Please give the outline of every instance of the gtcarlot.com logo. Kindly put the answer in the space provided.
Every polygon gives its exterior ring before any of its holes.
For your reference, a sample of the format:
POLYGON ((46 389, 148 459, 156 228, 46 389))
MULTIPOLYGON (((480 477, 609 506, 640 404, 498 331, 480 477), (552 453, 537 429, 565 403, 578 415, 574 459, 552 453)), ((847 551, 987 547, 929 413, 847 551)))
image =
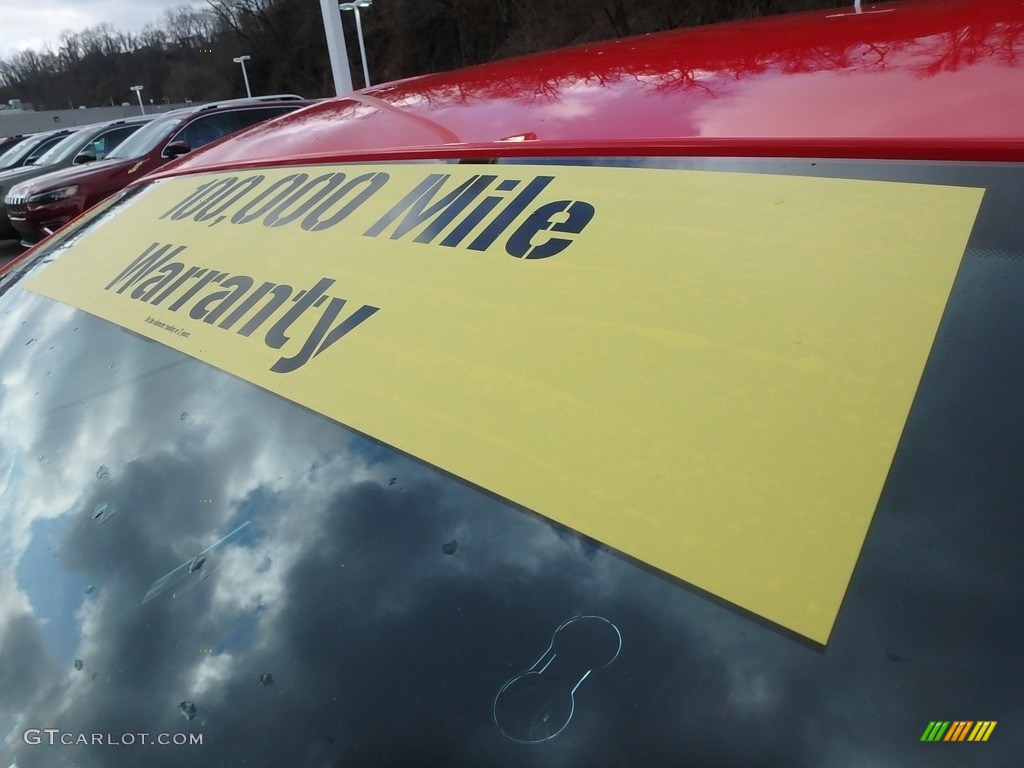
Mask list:
POLYGON ((172 746, 203 745, 203 733, 163 733, 153 734, 146 732, 124 733, 119 734, 109 733, 89 733, 64 731, 54 728, 31 728, 24 731, 23 740, 26 745, 66 745, 124 746, 145 745, 172 746))

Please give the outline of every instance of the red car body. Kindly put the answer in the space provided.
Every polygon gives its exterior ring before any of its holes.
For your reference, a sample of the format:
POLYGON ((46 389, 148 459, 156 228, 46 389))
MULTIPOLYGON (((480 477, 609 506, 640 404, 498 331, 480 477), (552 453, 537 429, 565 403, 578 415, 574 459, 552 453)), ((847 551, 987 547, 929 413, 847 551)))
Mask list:
POLYGON ((938 0, 848 8, 680 30, 589 45, 382 85, 302 111, 283 126, 258 130, 174 168, 174 172, 275 163, 307 163, 344 159, 589 154, 841 157, 1018 160, 1024 155, 1024 97, 1015 60, 1022 47, 1016 36, 1024 22, 1024 5, 996 0, 965 2, 938 0))

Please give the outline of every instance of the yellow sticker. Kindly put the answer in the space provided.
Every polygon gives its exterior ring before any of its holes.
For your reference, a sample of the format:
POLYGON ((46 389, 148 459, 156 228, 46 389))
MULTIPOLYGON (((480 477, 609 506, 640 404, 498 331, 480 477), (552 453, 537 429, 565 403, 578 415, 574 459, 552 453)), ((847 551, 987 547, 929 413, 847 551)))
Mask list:
POLYGON ((386 165, 309 167, 187 177, 159 182, 36 274, 28 287, 178 349, 364 432, 820 643, 827 641, 890 465, 981 199, 982 190, 941 186, 732 173, 591 167, 386 165))

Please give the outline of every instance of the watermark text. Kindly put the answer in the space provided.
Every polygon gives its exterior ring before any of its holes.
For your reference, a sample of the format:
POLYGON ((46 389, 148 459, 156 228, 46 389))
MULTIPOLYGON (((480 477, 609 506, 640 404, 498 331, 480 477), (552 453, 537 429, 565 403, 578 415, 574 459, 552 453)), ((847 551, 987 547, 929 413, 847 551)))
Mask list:
POLYGON ((26 745, 81 745, 114 746, 154 745, 169 746, 203 745, 203 733, 164 733, 152 734, 148 732, 123 733, 119 734, 109 733, 90 733, 62 731, 56 728, 31 728, 24 731, 23 740, 26 745))

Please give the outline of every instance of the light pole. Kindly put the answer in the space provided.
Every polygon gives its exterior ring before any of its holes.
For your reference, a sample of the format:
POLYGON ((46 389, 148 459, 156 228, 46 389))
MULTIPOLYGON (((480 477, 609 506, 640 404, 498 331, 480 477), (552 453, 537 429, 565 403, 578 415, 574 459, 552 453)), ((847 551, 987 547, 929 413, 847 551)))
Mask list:
POLYGON ((321 11, 336 94, 341 96, 353 90, 352 82, 345 41, 342 28, 341 17, 336 5, 337 0, 320 0, 321 11))
POLYGON ((338 9, 353 11, 355 15, 358 41, 364 77, 364 87, 370 86, 365 48, 361 26, 360 8, 367 8, 372 5, 372 0, 358 0, 354 2, 341 3, 338 9))
POLYGON ((252 97, 246 69, 245 62, 251 58, 248 54, 233 58, 233 62, 241 65, 246 92, 248 98, 252 97))
POLYGON ((129 88, 135 92, 138 98, 140 109, 143 115, 146 115, 144 105, 142 100, 141 93, 144 87, 143 85, 134 85, 129 88))

